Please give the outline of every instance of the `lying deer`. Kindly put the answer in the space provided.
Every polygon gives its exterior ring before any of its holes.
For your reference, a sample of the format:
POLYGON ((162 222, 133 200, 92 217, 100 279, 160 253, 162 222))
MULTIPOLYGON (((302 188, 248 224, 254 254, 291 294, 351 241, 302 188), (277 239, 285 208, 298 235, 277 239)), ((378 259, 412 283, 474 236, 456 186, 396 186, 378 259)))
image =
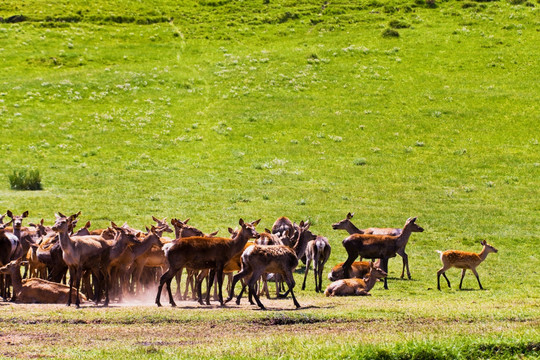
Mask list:
POLYGON ((372 262, 370 264, 370 272, 362 279, 355 278, 338 280, 330 284, 325 291, 325 296, 349 296, 353 295, 370 296, 369 292, 374 286, 378 279, 386 277, 387 273, 377 266, 376 268, 372 262))
MULTIPOLYGON (((361 279, 370 272, 370 262, 366 261, 356 261, 352 263, 350 272, 349 273, 350 278, 357 278, 361 279)), ((340 263, 334 266, 328 275, 328 279, 331 281, 336 281, 341 279, 345 279, 345 276, 343 266, 344 263, 340 263)), ((380 267, 380 260, 375 262, 375 266, 380 267)))
POLYGON ((451 287, 450 282, 445 273, 450 268, 454 267, 462 269, 462 274, 459 289, 461 289, 463 280, 467 269, 470 269, 476 277, 479 285, 479 288, 483 290, 476 268, 478 265, 484 261, 489 253, 498 253, 497 249, 487 243, 486 240, 482 240, 480 245, 483 245, 482 251, 479 253, 468 252, 456 250, 448 250, 443 252, 438 250, 437 251, 440 255, 441 260, 443 264, 443 267, 437 271, 437 276, 438 290, 440 290, 440 275, 442 274, 446 280, 449 288, 451 287))
MULTIPOLYGON (((12 261, 0 269, 0 274, 11 274, 14 295, 12 300, 21 303, 52 303, 61 304, 67 302, 70 292, 69 286, 36 278, 27 279, 23 283, 20 272, 20 265, 24 263, 20 259, 12 261)), ((80 293, 80 300, 86 301, 86 297, 80 293)), ((71 301, 76 301, 73 294, 71 301)))

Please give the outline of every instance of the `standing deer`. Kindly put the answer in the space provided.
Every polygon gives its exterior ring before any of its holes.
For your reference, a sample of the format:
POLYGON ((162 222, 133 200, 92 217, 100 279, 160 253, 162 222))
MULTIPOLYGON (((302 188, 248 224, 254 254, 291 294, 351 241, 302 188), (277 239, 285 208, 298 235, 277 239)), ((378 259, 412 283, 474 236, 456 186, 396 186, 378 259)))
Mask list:
MULTIPOLYGON (((298 259, 297 254, 305 250, 308 242, 317 238, 309 230, 310 223, 305 224, 302 220, 299 227, 299 236, 294 248, 283 245, 254 245, 247 248, 241 256, 242 262, 242 270, 234 276, 229 296, 227 302, 231 300, 234 296, 234 288, 237 282, 244 277, 249 276, 247 283, 250 296, 254 297, 257 304, 261 309, 265 310, 264 306, 261 302, 255 288, 256 283, 260 276, 266 272, 276 273, 283 276, 290 292, 295 306, 299 308, 300 306, 294 294, 293 290, 295 283, 293 272, 298 264, 298 259)), ((243 287, 236 301, 239 305, 244 288, 243 287)))
POLYGON ((456 250, 448 250, 443 252, 438 250, 437 251, 440 255, 443 267, 437 271, 437 280, 438 290, 440 290, 440 275, 442 274, 446 280, 449 288, 451 287, 450 282, 445 273, 450 268, 454 267, 462 269, 462 273, 459 288, 461 290, 464 277, 467 269, 470 269, 476 277, 481 290, 483 290, 476 268, 484 261, 489 253, 496 253, 499 251, 494 247, 488 244, 485 239, 480 242, 483 247, 480 253, 467 252, 456 250))
POLYGON ((378 267, 374 266, 373 261, 370 264, 370 272, 362 279, 354 278, 338 280, 330 284, 325 291, 325 296, 348 296, 353 295, 370 296, 369 292, 374 286, 378 279, 386 277, 387 273, 378 267))
POLYGON ((303 283, 302 286, 302 290, 305 290, 306 280, 308 275, 309 269, 311 262, 313 262, 313 269, 315 280, 315 292, 322 292, 322 274, 324 270, 324 266, 329 258, 331 251, 331 247, 329 243, 327 238, 321 236, 317 236, 315 240, 308 242, 306 250, 306 265, 303 283))
MULTIPOLYGON (((390 257, 395 257, 397 252, 402 250, 405 247, 412 232, 422 232, 425 230, 415 223, 416 217, 407 220, 400 235, 396 236, 386 235, 354 234, 344 239, 342 243, 348 254, 348 258, 343 265, 345 277, 349 279, 349 274, 351 266, 354 261, 359 255, 364 258, 373 259, 381 259, 381 268, 388 273, 388 261, 390 257)), ((386 276, 384 282, 384 288, 388 289, 386 276)))
MULTIPOLYGON (((402 229, 398 228, 373 228, 359 229, 350 221, 355 214, 349 212, 346 217, 346 218, 332 225, 334 230, 345 230, 350 234, 348 235, 357 234, 387 235, 397 236, 401 234, 402 229)), ((404 278, 404 274, 406 269, 408 278, 411 279, 411 275, 408 262, 408 256, 405 251, 406 244, 396 253, 402 257, 403 266, 402 271, 400 278, 404 278)))
MULTIPOLYGON (((101 254, 111 245, 104 239, 100 236, 70 236, 68 232, 74 219, 74 215, 67 217, 60 213, 56 215, 56 221, 52 229, 59 234, 59 240, 63 255, 63 259, 68 267, 70 275, 70 292, 75 285, 77 295, 75 305, 80 308, 79 293, 80 282, 84 269, 91 269, 93 273, 98 275, 99 280, 99 262, 101 254)), ((97 284, 97 294, 100 294, 100 282, 98 279, 97 284)), ((69 295, 67 305, 71 305, 71 297, 69 295)), ((99 296, 96 296, 96 300, 99 301, 99 296)))
MULTIPOLYGON (((209 304, 210 291, 215 273, 217 273, 220 304, 223 306, 222 288, 223 278, 223 269, 226 263, 245 246, 249 239, 258 237, 259 235, 255 228, 260 219, 250 223, 245 223, 241 218, 238 223, 241 227, 235 237, 231 238, 211 237, 203 237, 197 236, 177 239, 172 246, 167 249, 166 254, 169 264, 169 269, 161 276, 156 299, 156 305, 161 306, 160 300, 161 290, 166 283, 169 296, 169 301, 172 307, 176 306, 174 301, 170 284, 172 279, 181 268, 186 267, 197 270, 212 269, 210 276, 210 282, 205 303, 209 304)), ((197 287, 198 293, 198 302, 203 305, 200 282, 198 281, 197 287)))

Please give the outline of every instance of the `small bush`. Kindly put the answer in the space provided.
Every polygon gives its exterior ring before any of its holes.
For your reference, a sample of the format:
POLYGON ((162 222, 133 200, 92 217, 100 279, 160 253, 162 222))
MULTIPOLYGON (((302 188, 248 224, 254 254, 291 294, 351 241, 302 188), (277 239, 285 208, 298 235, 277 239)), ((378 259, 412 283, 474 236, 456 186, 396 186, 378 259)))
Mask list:
POLYGON ((410 25, 400 20, 398 20, 394 19, 396 20, 392 20, 389 22, 389 26, 392 28, 397 29, 409 28, 410 26, 410 25))
POLYGON ((387 38, 395 37, 399 37, 399 32, 398 32, 395 30, 388 28, 382 32, 382 37, 387 38))
POLYGON ((367 160, 364 158, 358 158, 353 161, 353 164, 358 166, 362 166, 367 164, 367 160))
POLYGON ((12 175, 9 176, 10 186, 12 190, 42 190, 41 177, 38 170, 32 170, 28 171, 24 169, 18 171, 14 170, 12 175))

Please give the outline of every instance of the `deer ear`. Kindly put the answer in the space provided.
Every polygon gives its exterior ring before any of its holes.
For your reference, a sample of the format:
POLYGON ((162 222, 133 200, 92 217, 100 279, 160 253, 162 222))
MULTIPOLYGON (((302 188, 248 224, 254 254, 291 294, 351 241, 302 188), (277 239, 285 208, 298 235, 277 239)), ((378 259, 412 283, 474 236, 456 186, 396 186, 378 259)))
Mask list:
POLYGON ((230 227, 228 227, 229 234, 230 232, 231 234, 235 231, 230 227))
POLYGON ((265 228, 265 232, 269 233, 270 235, 272 233, 271 230, 270 230, 267 228, 265 228))
POLYGON ((239 220, 239 225, 243 226, 244 225, 244 221, 241 217, 239 220))
POLYGON ((86 228, 89 228, 91 226, 91 222, 89 221, 87 221, 87 223, 85 225, 86 228))
POLYGON ((23 218, 26 218, 28 216, 29 212, 27 211, 25 211, 22 215, 23 218))
POLYGON ((481 241, 481 245, 486 245, 486 240, 485 239, 481 241))
POLYGON ((187 224, 189 222, 190 218, 188 218, 182 223, 187 224))
POLYGON ((9 210, 8 209, 6 213, 8 217, 13 218, 13 215, 11 211, 9 210))
POLYGON ((41 225, 45 224, 44 223, 44 219, 42 218, 40 222, 41 225))
POLYGON ((152 216, 152 218, 155 222, 159 222, 161 221, 154 216, 152 216))
POLYGON ((74 218, 77 218, 81 213, 81 211, 77 212, 75 215, 74 213, 74 218))
POLYGON ((354 215, 354 213, 349 213, 351 212, 348 213, 346 218, 350 220, 354 215))
POLYGON ((261 219, 259 219, 257 220, 252 222, 251 225, 256 226, 258 225, 261 219))

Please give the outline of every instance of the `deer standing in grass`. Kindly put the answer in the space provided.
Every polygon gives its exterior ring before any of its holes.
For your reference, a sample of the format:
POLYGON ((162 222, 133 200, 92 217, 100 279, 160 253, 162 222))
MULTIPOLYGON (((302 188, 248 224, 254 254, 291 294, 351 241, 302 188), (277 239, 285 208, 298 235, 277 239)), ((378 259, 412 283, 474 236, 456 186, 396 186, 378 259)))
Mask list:
MULTIPOLYGON (((99 262, 101 254, 111 245, 104 239, 100 236, 70 236, 68 233, 72 223, 75 219, 74 215, 67 217, 59 213, 56 216, 56 221, 52 229, 59 234, 59 240, 64 260, 68 267, 70 276, 70 292, 75 285, 77 295, 75 303, 76 307, 80 307, 79 292, 80 283, 84 269, 91 269, 93 273, 98 275, 97 278, 100 278, 99 273, 99 262)), ((97 281, 98 295, 100 292, 100 280, 97 281)), ((72 297, 68 297, 67 305, 70 306, 72 297)), ((97 301, 100 296, 96 296, 97 301)))
MULTIPOLYGON (((373 228, 359 229, 350 221, 355 214, 349 212, 346 217, 346 218, 332 225, 334 230, 345 230, 350 234, 348 235, 357 234, 387 235, 397 236, 401 234, 402 229, 398 228, 373 228)), ((400 278, 404 278, 405 270, 407 271, 407 275, 409 279, 412 279, 411 275, 408 262, 408 256, 405 251, 406 242, 402 249, 401 249, 396 253, 402 257, 403 266, 402 271, 400 278)))
POLYGON ((379 267, 376 267, 371 261, 370 266, 370 272, 362 279, 354 278, 338 280, 330 284, 325 291, 325 296, 349 296, 353 295, 370 296, 369 292, 374 286, 378 279, 386 277, 387 273, 379 267))
MULTIPOLYGON (((20 272, 20 266, 22 262, 18 259, 10 262, 6 265, 0 268, 0 274, 10 274, 13 283, 14 299, 19 303, 55 303, 59 304, 67 302, 70 291, 69 286, 37 278, 31 278, 23 281, 20 272)), ((83 294, 79 295, 83 301, 87 301, 83 294)))
MULTIPOLYGON (((169 264, 169 269, 161 276, 155 303, 161 307, 160 296, 163 287, 166 283, 169 296, 169 301, 172 307, 176 306, 174 301, 170 284, 173 278, 181 268, 186 267, 197 270, 212 269, 210 275, 210 282, 206 298, 206 303, 209 304, 210 291, 215 274, 217 274, 219 295, 219 302, 223 307, 222 285, 223 281, 223 270, 226 263, 245 246, 249 239, 258 237, 259 235, 255 228, 260 219, 250 223, 246 223, 241 218, 239 221, 240 228, 234 238, 208 237, 202 237, 198 236, 194 237, 180 238, 174 241, 173 245, 167 248, 166 254, 169 264)), ((197 288, 198 294, 198 301, 202 306, 201 281, 198 280, 197 288)))
POLYGON ((306 256, 306 265, 303 283, 302 286, 302 290, 304 290, 306 285, 306 281, 311 263, 313 261, 313 269, 315 280, 315 288, 316 292, 322 292, 322 274, 324 270, 324 266, 329 258, 331 251, 331 247, 328 241, 328 239, 322 236, 317 236, 317 238, 308 242, 305 254, 306 256))
MULTIPOLYGON (((342 243, 348 254, 348 258, 343 265, 345 278, 349 278, 349 274, 351 266, 354 261, 359 255, 364 258, 373 259, 381 259, 381 269, 388 273, 388 259, 394 256, 405 247, 412 232, 422 232, 425 230, 415 223, 416 217, 407 220, 400 235, 396 236, 386 235, 354 234, 344 239, 342 243)), ((384 282, 384 288, 388 289, 386 276, 384 282)))
POLYGON ((466 252, 457 250, 437 251, 440 255, 443 267, 437 271, 437 286, 440 291, 440 276, 443 275, 447 282, 449 288, 451 287, 450 282, 445 273, 450 268, 454 267, 462 269, 461 279, 459 289, 461 289, 463 280, 467 269, 470 269, 476 277, 481 290, 483 290, 476 268, 484 261, 489 253, 496 253, 499 251, 494 247, 486 243, 486 240, 482 240, 481 244, 483 247, 480 253, 466 252))
MULTIPOLYGON (((262 304, 256 291, 256 284, 261 275, 267 272, 279 274, 283 276, 290 292, 295 306, 299 308, 300 306, 294 294, 293 290, 295 283, 293 272, 298 264, 298 254, 304 251, 308 242, 317 238, 309 230, 310 223, 305 224, 302 220, 299 226, 299 235, 298 240, 293 248, 283 245, 254 245, 246 249, 241 256, 242 262, 242 270, 234 276, 229 296, 227 302, 231 300, 234 296, 234 288, 237 282, 244 277, 249 276, 247 283, 250 296, 254 297, 257 304, 261 309, 265 310, 264 304, 262 304)), ((235 303, 239 304, 244 288, 243 287, 235 303)))

